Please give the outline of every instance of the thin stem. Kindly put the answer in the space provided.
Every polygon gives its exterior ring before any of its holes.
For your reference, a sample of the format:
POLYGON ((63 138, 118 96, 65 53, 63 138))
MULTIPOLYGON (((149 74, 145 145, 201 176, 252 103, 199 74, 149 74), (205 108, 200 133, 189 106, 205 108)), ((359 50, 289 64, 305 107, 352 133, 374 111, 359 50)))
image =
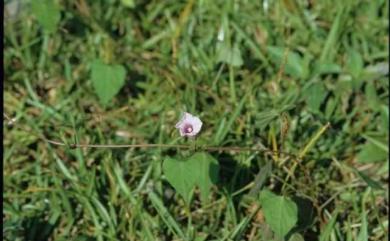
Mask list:
MULTIPOLYGON (((67 146, 70 148, 158 148, 169 148, 188 149, 192 149, 195 147, 192 145, 184 145, 162 144, 150 144, 146 143, 138 144, 67 144, 59 141, 47 139, 48 138, 42 138, 47 142, 53 145, 62 146, 67 146)), ((274 153, 283 154, 297 159, 297 156, 291 153, 274 151, 265 148, 249 147, 229 146, 225 147, 209 146, 205 146, 201 147, 197 146, 196 149, 201 150, 213 152, 227 152, 231 151, 233 152, 256 151, 265 153, 270 154, 276 154, 274 153)))
MULTIPOLYGON (((187 149, 191 149, 195 147, 192 145, 167 144, 151 144, 147 143, 135 144, 74 144, 69 144, 56 140, 52 140, 41 134, 37 134, 32 131, 22 128, 27 132, 37 137, 50 144, 58 146, 62 146, 74 149, 75 148, 168 148, 187 149)), ((227 147, 209 146, 196 146, 196 150, 200 150, 212 152, 242 152, 246 151, 251 152, 262 152, 268 154, 283 154, 295 159, 299 160, 300 159, 297 155, 290 153, 278 151, 273 151, 265 148, 253 147, 225 146, 227 147)), ((9 122, 11 118, 5 114, 3 114, 4 118, 9 122)))

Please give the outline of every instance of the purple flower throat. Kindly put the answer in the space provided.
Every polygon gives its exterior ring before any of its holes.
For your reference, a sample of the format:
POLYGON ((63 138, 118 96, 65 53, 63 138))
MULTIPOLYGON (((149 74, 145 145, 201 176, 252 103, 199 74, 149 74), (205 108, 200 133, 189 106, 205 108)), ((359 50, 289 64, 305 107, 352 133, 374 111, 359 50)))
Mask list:
POLYGON ((189 124, 186 124, 183 129, 184 129, 184 133, 188 133, 187 134, 192 132, 193 130, 193 126, 189 124))

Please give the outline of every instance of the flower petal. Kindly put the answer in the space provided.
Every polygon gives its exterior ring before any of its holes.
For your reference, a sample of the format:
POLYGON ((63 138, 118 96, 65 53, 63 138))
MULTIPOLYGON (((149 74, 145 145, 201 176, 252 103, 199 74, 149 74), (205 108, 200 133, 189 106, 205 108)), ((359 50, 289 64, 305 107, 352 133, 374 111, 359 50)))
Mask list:
POLYGON ((180 136, 184 136, 187 134, 185 133, 183 128, 179 128, 179 129, 180 136))
POLYGON ((187 119, 192 116, 192 115, 186 112, 184 112, 181 117, 181 118, 177 124, 176 123, 175 128, 182 128, 187 119))
POLYGON ((193 127, 193 133, 198 134, 201 129, 203 123, 202 122, 198 117, 194 117, 191 119, 191 123, 193 127))
POLYGON ((203 123, 202 122, 199 118, 190 114, 191 113, 184 112, 180 120, 176 125, 175 128, 178 128, 181 136, 187 136, 192 137, 197 135, 201 129, 203 123), (188 126, 189 124, 192 128, 192 130, 189 134, 185 129, 185 127, 188 126))

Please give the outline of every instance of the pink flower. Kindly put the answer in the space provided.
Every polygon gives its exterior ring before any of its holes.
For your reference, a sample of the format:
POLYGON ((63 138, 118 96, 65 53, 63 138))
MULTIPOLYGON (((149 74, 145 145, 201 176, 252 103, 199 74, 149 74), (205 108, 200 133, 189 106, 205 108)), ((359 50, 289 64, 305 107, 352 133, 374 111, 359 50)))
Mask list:
POLYGON ((191 113, 184 112, 184 113, 181 119, 176 125, 175 127, 178 129, 179 129, 181 137, 182 136, 186 136, 193 137, 197 135, 201 129, 203 123, 202 122, 199 118, 190 114, 191 113))

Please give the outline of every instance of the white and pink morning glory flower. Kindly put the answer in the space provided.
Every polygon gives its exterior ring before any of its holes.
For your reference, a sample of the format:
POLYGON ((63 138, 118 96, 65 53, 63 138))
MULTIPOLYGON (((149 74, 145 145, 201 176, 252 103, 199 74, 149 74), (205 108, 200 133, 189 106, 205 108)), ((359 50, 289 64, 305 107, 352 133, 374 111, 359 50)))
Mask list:
POLYGON ((180 135, 183 136, 193 137, 197 135, 201 129, 203 123, 202 122, 199 118, 190 114, 191 113, 184 112, 183 116, 182 117, 175 127, 178 129, 179 129, 180 135))

